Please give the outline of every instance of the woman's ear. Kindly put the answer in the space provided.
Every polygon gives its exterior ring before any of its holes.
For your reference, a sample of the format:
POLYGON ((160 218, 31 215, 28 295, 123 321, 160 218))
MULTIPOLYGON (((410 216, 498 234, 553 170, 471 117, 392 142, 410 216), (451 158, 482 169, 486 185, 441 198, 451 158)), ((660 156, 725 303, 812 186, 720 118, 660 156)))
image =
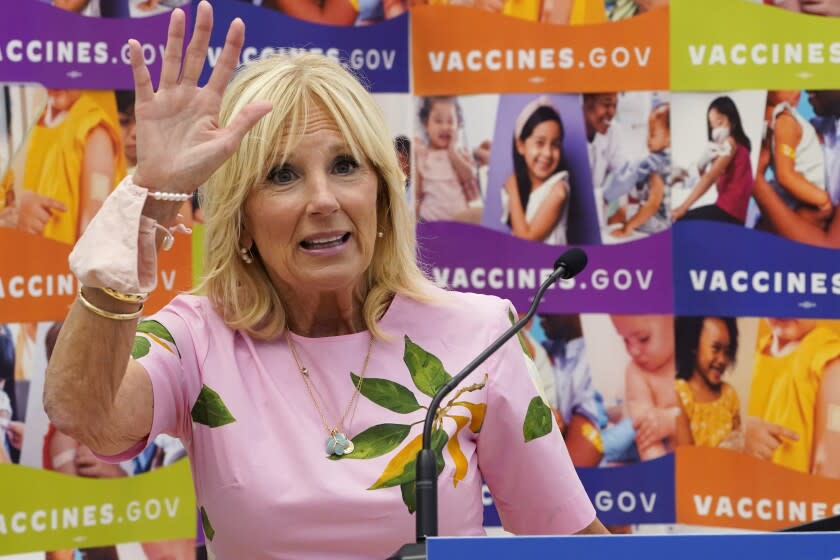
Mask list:
POLYGON ((524 141, 520 140, 517 136, 514 140, 514 145, 516 150, 519 155, 524 156, 525 149, 524 145, 524 141))

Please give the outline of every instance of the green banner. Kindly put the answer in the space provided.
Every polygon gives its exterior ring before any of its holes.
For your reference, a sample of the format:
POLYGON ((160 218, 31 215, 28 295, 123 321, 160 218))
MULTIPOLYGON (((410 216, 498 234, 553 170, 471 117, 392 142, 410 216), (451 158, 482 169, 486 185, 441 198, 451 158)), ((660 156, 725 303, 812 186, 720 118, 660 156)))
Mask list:
POLYGON ((188 460, 181 460, 168 467, 133 477, 110 479, 91 479, 75 477, 44 470, 14 465, 0 465, 0 555, 39 550, 56 550, 66 548, 92 547, 115 543, 142 542, 195 537, 197 515, 192 481, 188 460))
POLYGON ((729 0, 671 0, 670 59, 671 88, 676 91, 695 91, 747 89, 840 89, 840 18, 805 15, 755 3, 729 0))

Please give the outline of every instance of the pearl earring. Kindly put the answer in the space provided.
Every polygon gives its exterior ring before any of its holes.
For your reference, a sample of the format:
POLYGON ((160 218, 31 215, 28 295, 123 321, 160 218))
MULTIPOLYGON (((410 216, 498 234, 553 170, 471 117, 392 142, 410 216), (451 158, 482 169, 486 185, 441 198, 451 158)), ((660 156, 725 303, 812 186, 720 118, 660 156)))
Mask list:
POLYGON ((250 264, 254 261, 250 253, 250 250, 242 246, 239 250, 240 257, 244 262, 246 264, 250 264))
POLYGON ((377 236, 379 238, 383 238, 384 236, 384 232, 380 231, 378 231, 377 236))

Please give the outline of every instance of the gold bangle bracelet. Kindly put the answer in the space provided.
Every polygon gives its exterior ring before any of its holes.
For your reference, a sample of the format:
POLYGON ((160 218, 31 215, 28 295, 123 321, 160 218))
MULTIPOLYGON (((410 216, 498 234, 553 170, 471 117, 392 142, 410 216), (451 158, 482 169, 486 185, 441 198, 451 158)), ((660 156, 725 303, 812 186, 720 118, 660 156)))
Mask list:
POLYGON ((117 300, 126 303, 141 304, 145 303, 149 296, 149 293, 134 293, 122 292, 106 287, 101 288, 101 290, 108 295, 117 300))
POLYGON ((81 288, 78 290, 78 298, 84 307, 93 313, 107 319, 124 321, 125 320, 131 320, 140 317, 143 311, 143 305, 141 304, 140 309, 131 313, 116 313, 107 311, 97 307, 87 300, 83 294, 81 288))

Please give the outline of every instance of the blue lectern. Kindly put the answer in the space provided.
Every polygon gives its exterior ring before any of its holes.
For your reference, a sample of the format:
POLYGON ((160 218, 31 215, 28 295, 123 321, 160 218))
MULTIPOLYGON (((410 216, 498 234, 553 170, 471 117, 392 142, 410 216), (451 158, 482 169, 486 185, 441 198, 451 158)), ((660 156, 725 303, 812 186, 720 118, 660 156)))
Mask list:
POLYGON ((612 535, 557 537, 497 537, 463 538, 431 537, 427 541, 428 560, 460 560, 471 558, 484 560, 533 559, 552 559, 623 560, 627 559, 650 560, 670 559, 679 560, 840 560, 840 534, 796 532, 788 533, 694 534, 676 535, 612 535))

